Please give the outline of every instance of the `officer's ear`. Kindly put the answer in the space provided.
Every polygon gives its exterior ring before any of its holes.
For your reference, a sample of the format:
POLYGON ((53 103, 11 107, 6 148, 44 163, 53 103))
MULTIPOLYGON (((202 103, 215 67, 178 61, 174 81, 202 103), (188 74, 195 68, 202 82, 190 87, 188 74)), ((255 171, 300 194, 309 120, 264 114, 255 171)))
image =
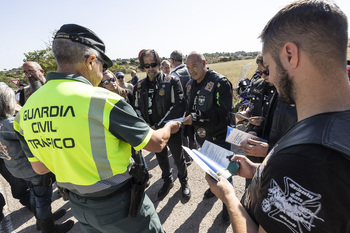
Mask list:
POLYGON ((94 55, 85 55, 85 65, 88 70, 91 71, 93 67, 93 63, 95 62, 96 58, 96 56, 94 55))

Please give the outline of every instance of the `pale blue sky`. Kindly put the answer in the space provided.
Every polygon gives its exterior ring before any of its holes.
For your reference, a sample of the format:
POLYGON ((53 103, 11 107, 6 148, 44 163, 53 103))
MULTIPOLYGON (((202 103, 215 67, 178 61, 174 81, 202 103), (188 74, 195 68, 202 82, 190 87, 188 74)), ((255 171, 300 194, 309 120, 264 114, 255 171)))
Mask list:
MULTIPOLYGON (((112 59, 137 57, 139 50, 146 48, 154 48, 161 57, 169 57, 170 53, 176 49, 181 50, 185 55, 194 50, 204 53, 246 51, 261 51, 261 43, 257 37, 267 22, 279 10, 291 0, 215 0, 179 0, 175 1, 147 0, 110 1, 106 0, 62 0, 58 1, 40 0, 12 0, 8 1, 2 0, 0 18, 1 37, 0 49, 1 53, 0 70, 16 68, 22 65, 25 53, 39 49, 45 48, 45 44, 51 40, 52 32, 59 29, 65 23, 75 23, 90 28, 105 42, 107 55, 112 59)), ((349 18, 350 16, 350 0, 334 0, 349 18)))

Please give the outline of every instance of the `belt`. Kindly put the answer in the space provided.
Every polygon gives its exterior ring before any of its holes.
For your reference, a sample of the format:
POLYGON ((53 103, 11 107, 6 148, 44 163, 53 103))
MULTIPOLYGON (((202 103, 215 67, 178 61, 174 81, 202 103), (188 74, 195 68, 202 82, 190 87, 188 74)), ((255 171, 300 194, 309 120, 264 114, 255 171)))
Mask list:
POLYGON ((83 198, 93 200, 102 200, 110 198, 116 196, 129 190, 131 190, 131 181, 129 180, 123 184, 117 189, 111 193, 107 195, 103 196, 96 197, 90 196, 82 196, 75 193, 71 192, 72 194, 79 198, 83 198))

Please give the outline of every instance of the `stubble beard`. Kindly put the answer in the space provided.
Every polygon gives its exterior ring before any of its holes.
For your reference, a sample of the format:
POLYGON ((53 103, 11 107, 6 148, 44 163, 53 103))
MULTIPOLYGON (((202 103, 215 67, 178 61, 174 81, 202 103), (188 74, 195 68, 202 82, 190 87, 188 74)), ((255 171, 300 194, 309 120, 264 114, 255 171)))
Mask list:
POLYGON ((151 70, 153 71, 149 71, 147 74, 150 79, 154 80, 157 75, 158 75, 159 71, 155 71, 151 70))
POLYGON ((295 104, 294 87, 293 81, 291 77, 286 70, 285 70, 280 61, 276 63, 276 69, 277 73, 276 75, 278 78, 278 82, 276 86, 278 90, 279 96, 279 100, 282 102, 290 104, 295 104))

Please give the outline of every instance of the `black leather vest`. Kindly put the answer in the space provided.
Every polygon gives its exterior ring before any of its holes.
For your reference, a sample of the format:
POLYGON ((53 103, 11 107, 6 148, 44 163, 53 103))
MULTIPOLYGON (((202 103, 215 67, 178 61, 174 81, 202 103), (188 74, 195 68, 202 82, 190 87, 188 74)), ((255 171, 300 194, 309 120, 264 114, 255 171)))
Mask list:
MULTIPOLYGON (((215 103, 215 96, 217 85, 221 78, 225 78, 224 76, 211 70, 208 70, 210 73, 205 83, 203 83, 199 91, 199 94, 193 92, 194 86, 196 81, 192 79, 188 82, 186 90, 188 96, 192 99, 197 97, 197 101, 195 101, 194 105, 196 110, 205 111, 213 107, 215 103)), ((216 122, 214 123, 210 122, 203 121, 202 124, 196 125, 194 127, 195 132, 197 136, 197 139, 203 142, 207 140, 211 142, 216 143, 225 141, 227 126, 229 125, 229 121, 225 122, 226 121, 216 122)), ((191 112, 192 106, 188 106, 189 104, 187 106, 187 112, 191 112)), ((190 101, 189 99, 185 101, 190 101)), ((229 119, 229 117, 226 118, 229 119)))

